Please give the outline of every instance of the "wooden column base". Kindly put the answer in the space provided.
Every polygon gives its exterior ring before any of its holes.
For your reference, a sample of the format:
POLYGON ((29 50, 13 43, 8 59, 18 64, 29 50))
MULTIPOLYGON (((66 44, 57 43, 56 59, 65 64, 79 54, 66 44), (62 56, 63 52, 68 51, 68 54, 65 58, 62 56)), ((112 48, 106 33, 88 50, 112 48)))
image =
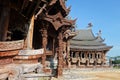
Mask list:
POLYGON ((43 71, 46 72, 45 67, 46 56, 43 54, 42 57, 42 59, 43 71))
POLYGON ((63 75, 63 69, 61 68, 56 69, 58 70, 57 77, 59 77, 63 75))

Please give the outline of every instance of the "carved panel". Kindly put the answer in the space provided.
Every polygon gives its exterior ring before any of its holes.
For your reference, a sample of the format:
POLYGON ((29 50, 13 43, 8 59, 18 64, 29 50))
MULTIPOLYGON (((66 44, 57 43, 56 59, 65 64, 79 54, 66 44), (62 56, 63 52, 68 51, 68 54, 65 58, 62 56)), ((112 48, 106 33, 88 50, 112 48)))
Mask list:
POLYGON ((82 58, 81 61, 82 63, 86 63, 86 59, 82 58))
POLYGON ((97 63, 101 63, 101 59, 97 59, 97 63))
POLYGON ((72 58, 72 63, 77 63, 78 59, 76 58, 72 58))
POLYGON ((24 40, 21 40, 17 41, 12 41, 0 42, 0 51, 1 51, 14 50, 23 48, 24 42, 24 40))
POLYGON ((94 59, 90 59, 89 63, 90 61, 90 63, 94 63, 94 59))
POLYGON ((19 51, 17 50, 13 51, 8 51, 0 52, 0 57, 12 56, 17 55, 19 51))
POLYGON ((28 59, 24 60, 18 60, 20 59, 16 60, 18 59, 14 60, 14 63, 19 64, 34 64, 38 63, 38 59, 32 59, 26 60, 28 59))
POLYGON ((36 55, 43 54, 44 53, 44 49, 43 48, 41 49, 29 50, 20 50, 18 54, 19 55, 25 56, 36 55))
POLYGON ((3 58, 1 59, 0 60, 0 65, 9 64, 13 62, 13 59, 11 58, 3 58))

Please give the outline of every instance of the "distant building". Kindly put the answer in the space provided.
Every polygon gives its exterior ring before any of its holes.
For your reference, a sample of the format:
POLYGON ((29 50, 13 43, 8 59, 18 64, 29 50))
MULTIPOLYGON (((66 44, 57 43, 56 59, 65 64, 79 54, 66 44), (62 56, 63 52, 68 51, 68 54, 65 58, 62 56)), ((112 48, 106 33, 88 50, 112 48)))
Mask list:
POLYGON ((88 28, 83 30, 78 30, 78 32, 77 36, 74 37, 70 42, 70 52, 69 57, 70 55, 70 60, 71 66, 84 67, 104 67, 106 63, 106 55, 108 51, 112 48, 112 46, 108 46, 104 43, 103 43, 104 41, 105 40, 101 38, 101 29, 96 37, 95 35, 94 35, 92 31, 91 27, 88 28))

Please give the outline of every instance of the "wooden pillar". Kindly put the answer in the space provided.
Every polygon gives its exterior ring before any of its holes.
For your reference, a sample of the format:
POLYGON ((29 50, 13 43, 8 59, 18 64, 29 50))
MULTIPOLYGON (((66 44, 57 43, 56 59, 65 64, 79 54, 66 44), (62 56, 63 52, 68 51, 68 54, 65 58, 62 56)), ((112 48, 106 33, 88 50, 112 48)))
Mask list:
POLYGON ((47 36, 48 38, 47 34, 47 30, 48 29, 44 28, 42 30, 41 28, 42 40, 42 48, 44 48, 44 55, 43 53, 42 58, 43 70, 45 70, 45 66, 46 56, 46 52, 47 40, 47 36))
MULTIPOLYGON (((10 10, 9 1, 4 0, 2 1, 4 2, 0 3, 0 41, 5 41, 7 37, 7 33, 9 24, 10 10), (3 4, 2 5, 2 3, 3 3, 3 4)), ((1 2, 1 1, 0 0, 0 2, 1 2)))
POLYGON ((77 50, 76 54, 77 62, 77 66, 80 66, 80 61, 79 52, 77 50))
POLYGON ((95 59, 94 63, 95 68, 97 64, 97 52, 95 50, 95 58, 94 61, 95 59))
POLYGON ((61 43, 64 43, 62 44, 63 46, 62 45, 63 49, 64 60, 66 60, 66 56, 67 52, 66 47, 67 49, 67 43, 65 41, 61 43))
POLYGON ((103 64, 105 64, 105 52, 103 50, 102 54, 103 64))
POLYGON ((96 53, 96 61, 98 58, 98 53, 96 53))
POLYGON ((88 57, 89 53, 88 51, 86 54, 87 59, 86 64, 86 66, 89 66, 89 55, 88 57))
POLYGON ((104 64, 103 54, 103 50, 101 53, 101 61, 102 61, 101 65, 103 68, 104 64))
POLYGON ((66 45, 66 59, 67 63, 65 64, 69 67, 67 68, 70 68, 70 42, 71 41, 67 40, 66 45))
POLYGON ((52 48, 53 56, 55 56, 55 38, 53 38, 53 42, 52 46, 53 44, 52 48))
POLYGON ((62 50, 63 46, 62 48, 63 44, 62 46, 63 39, 62 32, 59 32, 58 39, 58 50, 59 48, 58 55, 58 66, 57 70, 58 68, 57 77, 59 77, 63 75, 63 68, 62 70, 63 67, 63 63, 62 65, 63 61, 63 54, 62 56, 63 52, 63 48, 62 50))
POLYGON ((31 19, 29 28, 26 40, 25 41, 25 47, 28 49, 32 49, 33 37, 34 24, 34 14, 31 19))
POLYGON ((78 62, 78 66, 80 66, 81 65, 80 60, 79 58, 78 62))
POLYGON ((75 53, 76 58, 78 59, 79 57, 79 52, 77 50, 75 53))
POLYGON ((70 41, 68 40, 66 45, 67 47, 67 52, 66 57, 68 58, 70 54, 70 41))

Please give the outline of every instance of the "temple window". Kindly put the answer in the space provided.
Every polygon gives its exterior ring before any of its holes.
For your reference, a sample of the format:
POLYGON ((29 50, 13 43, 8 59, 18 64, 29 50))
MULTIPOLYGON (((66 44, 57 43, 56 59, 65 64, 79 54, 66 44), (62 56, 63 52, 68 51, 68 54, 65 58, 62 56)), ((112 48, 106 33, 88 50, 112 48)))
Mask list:
POLYGON ((72 52, 70 52, 70 57, 72 57, 72 52))
POLYGON ((74 52, 71 52, 70 55, 70 57, 74 57, 74 52))
POLYGON ((47 41, 48 39, 47 43, 48 41, 46 48, 48 50, 52 50, 53 46, 53 38, 50 36, 49 35, 47 41))
POLYGON ((94 58, 91 56, 93 56, 91 52, 90 57, 90 59, 94 58))
POLYGON ((81 57, 81 52, 79 52, 79 57, 81 57))
POLYGON ((82 54, 82 58, 86 57, 85 56, 84 53, 80 53, 82 54))
POLYGON ((88 55, 88 59, 92 59, 92 54, 90 53, 88 53, 87 57, 88 55))
POLYGON ((98 54, 98 59, 100 59, 100 54, 98 54))
POLYGON ((95 58, 97 59, 97 54, 95 54, 95 58))
POLYGON ((73 58, 77 57, 76 56, 75 52, 73 52, 73 58))
POLYGON ((89 60, 90 58, 90 56, 88 52, 87 57, 89 60))

